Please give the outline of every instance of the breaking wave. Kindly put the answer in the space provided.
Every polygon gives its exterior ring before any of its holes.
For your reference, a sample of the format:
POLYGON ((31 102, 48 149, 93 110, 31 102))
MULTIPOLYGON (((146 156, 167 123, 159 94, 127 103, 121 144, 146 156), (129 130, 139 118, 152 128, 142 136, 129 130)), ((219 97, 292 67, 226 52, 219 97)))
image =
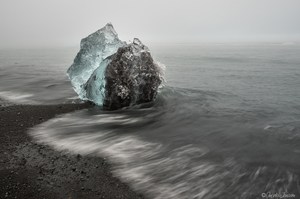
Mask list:
POLYGON ((115 175, 138 191, 144 193, 151 198, 161 199, 174 198, 246 198, 252 198, 261 197, 261 193, 288 193, 299 194, 299 169, 300 163, 297 158, 299 154, 300 133, 297 121, 288 125, 294 125, 293 134, 297 135, 292 142, 285 138, 278 131, 273 137, 269 137, 275 127, 265 128, 268 118, 265 111, 259 113, 231 108, 230 105, 234 99, 232 96, 218 93, 175 88, 165 88, 154 103, 116 111, 105 111, 95 108, 62 115, 39 125, 30 130, 29 134, 35 138, 38 142, 49 145, 58 150, 65 150, 75 153, 105 157, 113 164, 113 171, 115 175), (268 144, 261 141, 268 138, 268 144), (288 153, 289 157, 283 155, 288 153))

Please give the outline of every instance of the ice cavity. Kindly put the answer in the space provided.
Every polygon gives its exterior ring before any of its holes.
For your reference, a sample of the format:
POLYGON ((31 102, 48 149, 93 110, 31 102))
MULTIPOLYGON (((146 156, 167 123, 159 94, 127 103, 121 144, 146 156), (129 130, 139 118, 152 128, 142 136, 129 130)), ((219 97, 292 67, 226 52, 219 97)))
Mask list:
POLYGON ((163 79, 164 66, 154 61, 149 50, 139 39, 135 38, 132 43, 127 44, 119 39, 111 23, 104 27, 81 41, 81 48, 72 65, 67 72, 74 89, 82 100, 88 100, 107 109, 116 109, 132 105, 153 101, 156 96, 158 88, 162 85, 163 79))
MULTIPOLYGON (((122 42, 119 38, 111 23, 107 23, 104 27, 93 33, 87 37, 81 40, 80 46, 80 50, 76 56, 74 62, 68 70, 67 73, 70 79, 74 89, 77 94, 79 95, 80 99, 84 100, 88 99, 86 95, 86 90, 84 86, 96 68, 101 68, 104 72, 105 68, 104 59, 113 54, 117 52, 118 48, 125 45, 125 42, 122 42)), ((104 77, 99 77, 100 80, 104 79, 104 77)), ((105 82, 101 82, 100 86, 101 85, 105 82)))

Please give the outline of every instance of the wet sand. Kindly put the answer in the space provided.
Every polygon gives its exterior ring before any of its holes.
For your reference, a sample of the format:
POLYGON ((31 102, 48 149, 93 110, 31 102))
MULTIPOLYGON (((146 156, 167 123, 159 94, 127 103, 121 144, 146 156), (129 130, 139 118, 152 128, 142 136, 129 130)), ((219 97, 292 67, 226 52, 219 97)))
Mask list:
POLYGON ((143 198, 143 196, 133 191, 126 185, 112 175, 110 165, 104 158, 84 156, 56 151, 47 146, 36 144, 26 132, 30 128, 51 118, 57 115, 93 106, 90 104, 73 104, 51 105, 5 105, 1 101, 0 106, 0 198, 43 199, 57 199, 61 198, 68 199, 81 199, 106 198, 110 199, 121 198, 128 199, 143 198))

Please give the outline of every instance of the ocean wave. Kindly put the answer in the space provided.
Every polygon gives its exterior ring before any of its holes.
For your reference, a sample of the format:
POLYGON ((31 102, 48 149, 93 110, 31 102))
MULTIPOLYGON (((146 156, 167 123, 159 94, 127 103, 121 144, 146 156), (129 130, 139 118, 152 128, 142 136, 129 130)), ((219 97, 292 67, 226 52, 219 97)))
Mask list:
MULTIPOLYGON (((29 133, 37 142, 51 146, 57 150, 64 150, 77 154, 105 157, 113 164, 113 173, 123 181, 128 183, 133 189, 146 194, 149 198, 160 199, 187 198, 205 198, 209 199, 216 198, 238 198, 243 199, 259 197, 261 193, 270 192, 278 193, 291 192, 298 193, 297 186, 299 179, 297 172, 291 168, 282 165, 272 161, 267 164, 258 161, 252 153, 253 159, 244 152, 247 161, 243 161, 235 155, 241 148, 225 149, 226 145, 218 146, 210 147, 211 140, 207 137, 215 135, 208 133, 200 135, 203 142, 193 143, 187 140, 182 141, 180 135, 176 135, 176 131, 180 130, 185 131, 185 137, 197 138, 195 134, 187 133, 194 128, 205 128, 204 126, 200 127, 200 123, 192 122, 190 117, 196 118, 198 117, 190 113, 195 106, 189 108, 186 104, 178 105, 178 91, 164 91, 162 95, 152 106, 136 107, 115 111, 103 111, 97 108, 62 115, 32 128, 29 133), (166 136, 165 140, 158 138, 159 135, 166 136), (183 128, 182 124, 189 125, 183 128), (180 145, 175 143, 181 141, 180 145)), ((216 126, 220 117, 214 122, 216 126)), ((233 139, 241 139, 236 135, 233 139)), ((205 103, 205 97, 202 102, 198 104, 205 103)), ((208 117, 217 117, 213 114, 208 117)), ((221 134, 218 136, 230 136, 221 134)))

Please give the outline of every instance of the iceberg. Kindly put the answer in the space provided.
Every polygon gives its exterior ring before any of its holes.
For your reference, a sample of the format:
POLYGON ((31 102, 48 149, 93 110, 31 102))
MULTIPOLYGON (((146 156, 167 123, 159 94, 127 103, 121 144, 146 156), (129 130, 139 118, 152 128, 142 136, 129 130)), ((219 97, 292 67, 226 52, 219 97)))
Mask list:
POLYGON ((107 25, 85 38, 81 40, 80 46, 80 50, 76 56, 74 62, 68 70, 67 74, 72 84, 75 91, 79 96, 79 98, 83 100, 87 100, 86 94, 86 90, 84 86, 96 68, 98 68, 105 58, 117 52, 118 48, 125 45, 126 43, 121 41, 118 36, 111 23, 108 23, 107 25))
POLYGON ((153 101, 156 97, 158 90, 163 84, 164 80, 163 76, 164 70, 164 66, 153 60, 149 48, 142 43, 139 39, 135 38, 132 43, 127 44, 119 39, 117 34, 110 22, 106 26, 85 38, 81 40, 80 50, 75 58, 73 63, 67 72, 75 91, 81 100, 88 100, 108 110, 114 110, 124 107, 153 101))

